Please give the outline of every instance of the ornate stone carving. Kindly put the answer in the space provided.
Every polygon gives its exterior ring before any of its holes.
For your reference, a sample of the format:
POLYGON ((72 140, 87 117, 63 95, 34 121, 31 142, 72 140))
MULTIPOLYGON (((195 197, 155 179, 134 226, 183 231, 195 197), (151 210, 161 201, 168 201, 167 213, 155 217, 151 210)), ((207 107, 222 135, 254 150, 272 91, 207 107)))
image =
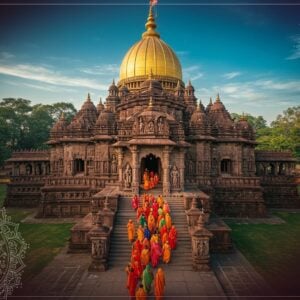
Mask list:
POLYGON ((170 174, 171 180, 171 184, 173 188, 180 188, 180 178, 178 169, 175 164, 171 170, 170 174))
POLYGON ((129 164, 127 164, 125 169, 124 176, 124 180, 125 186, 126 188, 130 188, 132 184, 132 169, 129 164))

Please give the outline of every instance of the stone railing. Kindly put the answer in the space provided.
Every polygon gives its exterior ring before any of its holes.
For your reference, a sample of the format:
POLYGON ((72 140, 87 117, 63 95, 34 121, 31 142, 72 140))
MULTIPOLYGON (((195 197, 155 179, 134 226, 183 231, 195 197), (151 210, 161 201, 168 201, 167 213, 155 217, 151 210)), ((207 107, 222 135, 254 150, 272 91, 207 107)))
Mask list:
POLYGON ((213 179, 212 180, 212 184, 219 187, 248 187, 255 186, 255 187, 260 185, 260 178, 256 177, 221 177, 213 179))
POLYGON ((106 183, 110 182, 110 180, 108 179, 104 179, 93 177, 62 177, 56 178, 58 177, 48 177, 46 180, 46 186, 62 186, 60 185, 67 186, 86 186, 98 188, 102 188, 105 187, 106 183))
POLYGON ((33 176, 28 175, 25 175, 21 176, 11 176, 11 183, 18 183, 37 182, 41 183, 45 181, 46 177, 46 176, 35 175, 33 176))
POLYGON ((279 176, 281 175, 276 176, 272 176, 268 175, 270 176, 262 176, 260 177, 262 185, 263 184, 279 184, 294 183, 296 179, 296 177, 294 176, 289 176, 285 175, 279 176))

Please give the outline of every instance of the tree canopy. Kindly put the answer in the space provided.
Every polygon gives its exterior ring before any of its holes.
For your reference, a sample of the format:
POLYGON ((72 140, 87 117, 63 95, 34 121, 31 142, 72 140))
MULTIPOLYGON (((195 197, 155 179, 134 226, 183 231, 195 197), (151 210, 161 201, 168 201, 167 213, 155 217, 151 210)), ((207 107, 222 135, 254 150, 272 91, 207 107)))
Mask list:
POLYGON ((59 102, 51 105, 38 104, 32 105, 30 100, 19 98, 4 98, 0 103, 0 165, 3 165, 5 159, 9 158, 13 150, 28 149, 34 148, 37 149, 44 149, 47 147, 45 143, 48 139, 50 130, 63 111, 68 121, 75 115, 76 110, 72 103, 59 102))
MULTIPOLYGON (((291 150, 296 157, 300 158, 300 106, 294 106, 296 107, 291 107, 286 110, 281 114, 277 116, 276 120, 272 122, 270 126, 267 126, 265 121, 262 116, 256 117, 247 114, 246 116, 249 122, 253 127, 256 131, 256 135, 258 144, 257 149, 262 150, 291 150)), ((232 118, 238 118, 241 116, 237 114, 232 114, 232 118)))

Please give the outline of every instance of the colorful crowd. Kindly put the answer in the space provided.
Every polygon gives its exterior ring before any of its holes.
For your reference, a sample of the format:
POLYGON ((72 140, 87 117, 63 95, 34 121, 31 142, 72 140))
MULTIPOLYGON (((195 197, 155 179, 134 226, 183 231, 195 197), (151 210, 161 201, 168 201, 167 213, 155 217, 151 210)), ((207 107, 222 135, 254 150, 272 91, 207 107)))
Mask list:
POLYGON ((155 173, 152 171, 149 172, 146 168, 143 175, 143 184, 144 190, 149 190, 155 188, 155 187, 159 182, 159 177, 157 173, 155 173))
POLYGON ((154 277, 153 269, 157 267, 160 261, 167 264, 171 261, 171 256, 172 250, 176 249, 177 239, 177 231, 174 225, 172 225, 172 219, 170 213, 170 209, 168 204, 160 194, 156 199, 153 195, 144 194, 140 199, 136 194, 132 199, 132 207, 136 212, 136 222, 130 219, 127 225, 128 239, 132 245, 131 260, 126 269, 127 275, 127 288, 132 299, 145 299, 151 292, 153 279, 154 281, 154 292, 156 299, 162 299, 164 293, 165 281, 165 275, 163 269, 159 267, 154 277), (139 283, 139 289, 136 288, 139 283))

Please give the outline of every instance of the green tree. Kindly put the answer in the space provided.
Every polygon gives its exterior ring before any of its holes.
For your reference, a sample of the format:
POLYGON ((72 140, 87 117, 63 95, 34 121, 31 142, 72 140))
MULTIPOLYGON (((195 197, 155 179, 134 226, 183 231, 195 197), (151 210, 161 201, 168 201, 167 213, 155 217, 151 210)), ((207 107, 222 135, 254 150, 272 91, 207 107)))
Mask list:
POLYGON ((60 102, 49 105, 37 104, 32 106, 30 100, 19 98, 5 98, 0 103, 0 166, 4 163, 5 159, 9 158, 12 151, 16 150, 33 148, 38 149, 46 148, 45 142, 49 139, 50 130, 63 111, 68 121, 75 115, 76 111, 75 107, 70 103, 60 102))
POLYGON ((267 128, 267 123, 265 119, 261 116, 255 117, 249 114, 241 115, 236 113, 232 113, 231 116, 235 121, 239 120, 242 116, 245 116, 250 124, 255 130, 256 132, 261 129, 267 128))
POLYGON ((259 137, 258 140, 261 144, 259 147, 261 149, 289 150, 290 150, 298 157, 300 157, 300 106, 294 106, 296 107, 291 107, 284 111, 282 115, 281 114, 277 116, 276 120, 272 122, 270 127, 269 132, 264 132, 264 134, 259 137))

